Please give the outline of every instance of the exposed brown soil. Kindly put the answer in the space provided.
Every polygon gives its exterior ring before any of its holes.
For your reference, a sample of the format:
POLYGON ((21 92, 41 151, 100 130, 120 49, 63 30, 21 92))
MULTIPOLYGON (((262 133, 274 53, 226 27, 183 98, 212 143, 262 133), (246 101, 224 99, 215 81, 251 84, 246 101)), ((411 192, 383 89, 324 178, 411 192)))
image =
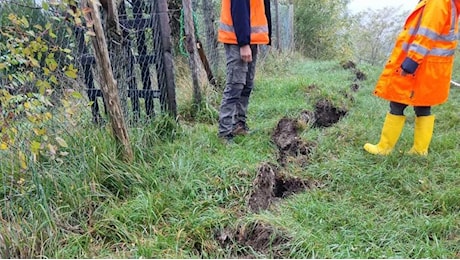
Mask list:
POLYGON ((241 225, 235 229, 225 229, 216 234, 216 239, 223 248, 229 249, 232 253, 232 258, 241 258, 248 259, 255 258, 254 251, 261 255, 272 258, 284 258, 288 252, 284 252, 282 245, 288 242, 289 240, 288 236, 281 231, 275 229, 266 223, 256 222, 245 226, 241 225))
POLYGON ((265 163, 259 167, 257 176, 253 182, 253 188, 249 198, 248 207, 253 212, 257 212, 269 209, 272 204, 280 199, 283 199, 291 195, 306 191, 321 186, 320 181, 310 180, 306 180, 296 177, 291 177, 283 176, 273 164, 265 163))
POLYGON ((357 92, 359 90, 360 86, 358 84, 354 83, 351 85, 351 88, 352 92, 357 92))
MULTIPOLYGON (((286 163, 294 161, 300 164, 305 165, 308 159, 308 156, 312 150, 315 145, 313 142, 305 142, 299 137, 298 132, 302 127, 303 121, 297 119, 283 118, 278 122, 277 126, 272 134, 272 140, 278 148, 279 154, 278 162, 282 166, 286 165, 286 163)), ((306 117, 308 116, 308 113, 305 113, 306 117)))
POLYGON ((367 77, 362 71, 356 70, 355 71, 356 79, 362 81, 367 79, 367 77))
POLYGON ((315 108, 315 120, 313 125, 316 127, 329 127, 334 124, 338 122, 342 117, 346 115, 347 111, 347 110, 341 108, 337 108, 332 105, 328 100, 321 100, 316 103, 315 108))
POLYGON ((345 62, 341 62, 343 63, 341 64, 344 69, 354 69, 356 68, 356 64, 352 61, 343 61, 345 62))
POLYGON ((357 68, 355 63, 351 61, 345 61, 347 62, 342 62, 342 64, 341 64, 344 69, 348 70, 348 69, 353 71, 355 73, 356 79, 357 80, 361 80, 359 81, 366 80, 367 78, 367 76, 363 72, 358 69, 357 68))

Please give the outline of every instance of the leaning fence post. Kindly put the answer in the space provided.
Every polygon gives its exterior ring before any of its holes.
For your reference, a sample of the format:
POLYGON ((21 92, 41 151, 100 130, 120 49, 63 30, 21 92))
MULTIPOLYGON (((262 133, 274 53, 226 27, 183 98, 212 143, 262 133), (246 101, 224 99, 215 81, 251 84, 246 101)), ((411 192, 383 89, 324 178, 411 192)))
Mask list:
POLYGON ((101 70, 101 80, 102 78, 101 87, 103 97, 106 101, 112 128, 116 137, 117 143, 117 148, 121 148, 122 155, 122 159, 127 162, 132 162, 134 155, 130 143, 125 121, 122 109, 120 105, 120 98, 118 94, 117 83, 114 78, 110 59, 104 32, 102 25, 98 6, 93 1, 95 0, 83 0, 82 4, 85 11, 85 18, 88 24, 93 24, 92 28, 93 32, 93 37, 91 38, 94 50, 97 65, 101 70))

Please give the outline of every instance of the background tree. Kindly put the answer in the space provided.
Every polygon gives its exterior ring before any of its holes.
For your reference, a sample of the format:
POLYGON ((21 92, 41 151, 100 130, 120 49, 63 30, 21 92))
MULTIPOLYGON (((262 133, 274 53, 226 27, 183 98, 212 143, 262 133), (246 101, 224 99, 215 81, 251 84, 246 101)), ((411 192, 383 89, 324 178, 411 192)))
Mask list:
POLYGON ((353 41, 353 45, 354 60, 358 62, 365 62, 374 65, 379 65, 384 63, 388 57, 394 46, 394 40, 402 28, 405 18, 407 14, 402 12, 395 7, 388 7, 378 10, 367 10, 359 13, 353 16, 351 29, 349 32, 353 41))
POLYGON ((336 58, 340 55, 346 54, 350 48, 348 38, 347 29, 349 22, 346 8, 350 0, 325 0, 321 1, 309 0, 294 0, 295 20, 294 18, 295 36, 295 41, 296 49, 300 50, 306 56, 312 58, 327 59, 336 58))

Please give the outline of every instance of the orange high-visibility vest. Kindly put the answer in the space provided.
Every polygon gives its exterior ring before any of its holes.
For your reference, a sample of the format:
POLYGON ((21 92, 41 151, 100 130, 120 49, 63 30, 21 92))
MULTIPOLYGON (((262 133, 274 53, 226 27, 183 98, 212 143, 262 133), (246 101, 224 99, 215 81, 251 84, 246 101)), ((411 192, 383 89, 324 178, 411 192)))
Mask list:
POLYGON ((457 45, 458 29, 458 20, 460 5, 459 0, 421 0, 406 20, 403 31, 398 36, 392 53, 375 87, 374 94, 384 99, 412 106, 430 106, 444 103, 448 98, 455 50, 457 45), (401 65, 406 57, 416 62, 418 66, 414 74, 401 75, 401 65))
MULTIPOLYGON (((246 1, 250 1, 250 18, 250 44, 269 44, 268 24, 265 12, 264 0, 244 0, 246 1)), ((233 20, 231 14, 231 0, 222 0, 221 13, 220 23, 218 33, 218 41, 223 43, 234 44, 238 44, 237 37, 233 25, 233 20)))

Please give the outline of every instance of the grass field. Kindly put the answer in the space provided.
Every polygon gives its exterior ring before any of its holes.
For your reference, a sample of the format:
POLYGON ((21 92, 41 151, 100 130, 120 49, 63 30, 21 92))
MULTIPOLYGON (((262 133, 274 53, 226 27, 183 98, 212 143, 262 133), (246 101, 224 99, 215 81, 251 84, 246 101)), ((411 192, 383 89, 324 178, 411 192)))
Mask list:
POLYGON ((373 96, 372 91, 380 71, 378 67, 359 67, 346 70, 339 61, 313 61, 289 55, 261 58, 249 111, 249 125, 254 132, 249 136, 237 137, 234 144, 226 145, 218 141, 216 120, 219 93, 214 93, 198 121, 181 120, 176 124, 161 117, 143 126, 129 129, 136 160, 129 165, 117 160, 115 146, 108 127, 102 128, 91 125, 88 112, 78 127, 62 137, 66 140, 68 156, 63 161, 45 160, 37 164, 30 164, 26 171, 18 171, 16 155, 0 150, 2 180, 0 184, 0 257, 5 258, 354 258, 460 258, 460 143, 458 137, 460 130, 460 87, 453 87, 448 103, 432 108, 436 118, 435 130, 428 156, 422 157, 405 155, 412 145, 414 114, 412 109, 406 109, 407 121, 399 141, 392 154, 385 157, 367 154, 362 148, 365 142, 377 143, 385 114, 388 110, 388 103, 373 96), (280 165, 280 149, 272 140, 273 133, 281 119, 286 118, 301 122, 301 113, 314 111, 318 100, 326 100, 336 108, 346 110, 346 115, 329 127, 314 127, 308 122, 299 127, 298 136, 303 142, 311 144, 309 153, 293 153, 280 165), (285 196, 275 196, 266 208, 256 211, 250 209, 249 200, 257 187, 257 174, 268 167, 284 178, 312 184, 285 196), (358 79, 357 72, 363 73, 367 79, 358 79))

